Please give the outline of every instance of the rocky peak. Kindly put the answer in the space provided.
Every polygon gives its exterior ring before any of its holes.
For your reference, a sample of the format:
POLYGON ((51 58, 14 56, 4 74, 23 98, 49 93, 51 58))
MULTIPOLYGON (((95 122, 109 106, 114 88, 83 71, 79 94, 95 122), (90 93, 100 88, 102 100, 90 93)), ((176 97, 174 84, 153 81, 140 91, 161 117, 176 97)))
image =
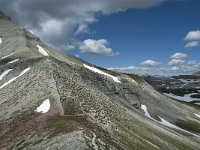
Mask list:
POLYGON ((1 10, 0 12, 0 19, 12 20, 11 19, 10 17, 5 15, 1 10))

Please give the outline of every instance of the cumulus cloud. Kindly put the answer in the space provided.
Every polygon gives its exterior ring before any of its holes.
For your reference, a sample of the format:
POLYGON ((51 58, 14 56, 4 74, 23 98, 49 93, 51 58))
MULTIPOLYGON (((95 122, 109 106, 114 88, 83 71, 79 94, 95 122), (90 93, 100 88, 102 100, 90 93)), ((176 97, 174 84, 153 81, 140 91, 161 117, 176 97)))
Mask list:
POLYGON ((200 70, 200 63, 198 63, 198 62, 194 60, 186 62, 187 61, 181 60, 177 60, 178 59, 174 60, 171 60, 169 63, 169 65, 173 66, 169 68, 168 69, 167 67, 165 71, 167 72, 171 72, 171 74, 175 74, 173 73, 180 74, 191 74, 199 70, 200 70))
POLYGON ((80 43, 79 48, 82 53, 88 53, 94 55, 103 55, 112 56, 119 55, 119 53, 118 52, 114 52, 112 49, 107 47, 108 43, 108 41, 104 39, 95 40, 93 39, 87 39, 80 43))
POLYGON ((160 63, 153 60, 145 60, 147 61, 143 61, 141 64, 141 65, 150 66, 158 66, 160 63))
POLYGON ((183 65, 174 66, 168 67, 153 67, 137 66, 119 67, 110 67, 106 69, 117 71, 128 73, 144 74, 155 75, 167 76, 176 75, 192 74, 193 73, 200 70, 200 63, 197 63, 196 61, 193 61, 186 63, 183 65))
POLYGON ((11 1, 5 0, 0 0, 0 9, 2 10, 13 19, 38 35, 42 39, 52 44, 53 45, 57 46, 64 43, 64 42, 77 34, 83 33, 87 32, 88 25, 96 21, 96 13, 106 14, 110 14, 119 12, 127 9, 134 8, 143 8, 143 9, 155 6, 161 3, 166 0, 104 0, 61 0, 57 1, 53 0, 15 0, 11 1))
MULTIPOLYGON (((152 67, 151 65, 155 64, 152 62, 154 61, 144 61, 144 64, 152 64, 149 66, 150 65, 143 65, 143 63, 139 63, 141 64, 138 66, 117 67, 110 67, 106 69, 113 70, 128 73, 144 74, 155 75, 167 76, 176 75, 192 74, 193 73, 200 70, 200 63, 194 60, 187 61, 180 59, 173 59, 167 64, 171 66, 159 66, 161 65, 154 66, 152 67)), ((177 57, 182 55, 171 55, 174 56, 178 56, 176 57, 171 57, 174 58, 184 58, 187 56, 183 57, 177 57)))
POLYGON ((185 48, 190 48, 197 47, 199 45, 199 41, 194 41, 190 42, 185 45, 185 48))
POLYGON ((80 56, 79 55, 75 55, 75 57, 80 58, 80 56))
POLYGON ((174 66, 181 65, 185 63, 185 61, 181 59, 171 59, 173 60, 169 61, 168 65, 174 66))
POLYGON ((192 31, 188 32, 185 38, 183 38, 187 41, 200 41, 200 30, 196 30, 198 31, 192 31))
POLYGON ((154 72, 154 74, 156 69, 157 71, 157 68, 154 68, 142 66, 128 66, 126 67, 110 67, 106 69, 110 70, 117 71, 128 73, 144 74, 150 74, 154 72))
POLYGON ((64 49, 69 50, 75 49, 75 46, 73 45, 68 45, 64 46, 67 48, 64 49))
POLYGON ((183 59, 187 57, 188 57, 188 55, 183 53, 176 53, 172 55, 171 58, 172 59, 183 59))
POLYGON ((185 44, 185 48, 191 48, 199 46, 200 40, 200 30, 195 30, 197 31, 192 31, 188 32, 184 39, 186 42, 187 40, 186 46, 185 44))
POLYGON ((176 71, 180 69, 180 67, 176 66, 171 67, 169 70, 174 71, 176 71))

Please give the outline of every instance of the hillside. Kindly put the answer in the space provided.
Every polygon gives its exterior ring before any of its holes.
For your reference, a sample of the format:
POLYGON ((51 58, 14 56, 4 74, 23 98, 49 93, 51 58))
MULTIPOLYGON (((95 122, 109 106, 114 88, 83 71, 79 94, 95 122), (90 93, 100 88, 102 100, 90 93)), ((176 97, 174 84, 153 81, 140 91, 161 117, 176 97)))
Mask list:
POLYGON ((0 13, 0 140, 0 149, 32 149, 36 150, 47 149, 66 149, 70 150, 75 149, 122 149, 126 150, 128 149, 171 150, 178 149, 182 150, 199 149, 200 145, 200 115, 199 108, 177 102, 161 94, 140 77, 136 75, 129 75, 111 71, 95 66, 73 56, 66 55, 42 42, 39 38, 14 23, 2 13, 0 13))

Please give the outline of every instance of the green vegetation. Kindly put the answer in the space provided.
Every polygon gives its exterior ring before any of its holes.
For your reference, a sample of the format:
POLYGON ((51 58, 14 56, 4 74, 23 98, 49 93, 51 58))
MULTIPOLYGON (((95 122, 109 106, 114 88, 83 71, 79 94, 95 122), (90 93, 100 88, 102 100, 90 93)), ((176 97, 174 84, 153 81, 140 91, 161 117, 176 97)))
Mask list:
POLYGON ((13 60, 11 59, 7 59, 9 58, 1 60, 0 61, 0 65, 4 65, 13 60))
POLYGON ((188 105, 188 106, 198 109, 200 108, 200 105, 196 105, 195 103, 199 102, 197 101, 188 102, 182 101, 176 101, 176 102, 188 105))
POLYGON ((145 82, 141 76, 133 74, 127 74, 127 75, 138 83, 141 84, 145 83, 145 82))
POLYGON ((200 133, 200 127, 198 123, 197 122, 189 121, 181 120, 177 120, 175 124, 181 128, 186 130, 189 131, 193 132, 200 133))
POLYGON ((77 127, 82 125, 80 125, 76 122, 69 118, 65 116, 57 116, 51 119, 49 124, 49 128, 53 128, 56 132, 57 133, 68 133, 73 131, 79 128, 77 127))
POLYGON ((127 83, 131 83, 125 78, 120 78, 120 81, 125 84, 127 83))
POLYGON ((58 116, 54 117, 51 121, 52 124, 57 125, 66 124, 70 121, 66 118, 68 117, 61 116, 58 116))
POLYGON ((96 66, 94 67, 97 68, 102 71, 114 76, 119 76, 121 74, 115 71, 108 70, 104 68, 96 66))

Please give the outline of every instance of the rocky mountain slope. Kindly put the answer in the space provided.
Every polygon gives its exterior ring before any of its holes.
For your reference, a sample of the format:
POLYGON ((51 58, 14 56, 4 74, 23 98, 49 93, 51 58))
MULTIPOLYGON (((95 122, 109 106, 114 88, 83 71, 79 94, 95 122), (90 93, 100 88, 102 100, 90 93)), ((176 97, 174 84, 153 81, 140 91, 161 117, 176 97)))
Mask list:
POLYGON ((159 93, 151 86, 140 77, 136 75, 128 75, 106 70, 69 55, 66 55, 50 47, 44 43, 37 37, 14 23, 2 13, 0 13, 0 140, 0 149, 32 149, 36 150, 47 149, 66 149, 70 150, 77 149, 124 149, 174 150, 178 149, 182 150, 199 149, 200 145, 200 115, 199 108, 177 102, 159 93))

